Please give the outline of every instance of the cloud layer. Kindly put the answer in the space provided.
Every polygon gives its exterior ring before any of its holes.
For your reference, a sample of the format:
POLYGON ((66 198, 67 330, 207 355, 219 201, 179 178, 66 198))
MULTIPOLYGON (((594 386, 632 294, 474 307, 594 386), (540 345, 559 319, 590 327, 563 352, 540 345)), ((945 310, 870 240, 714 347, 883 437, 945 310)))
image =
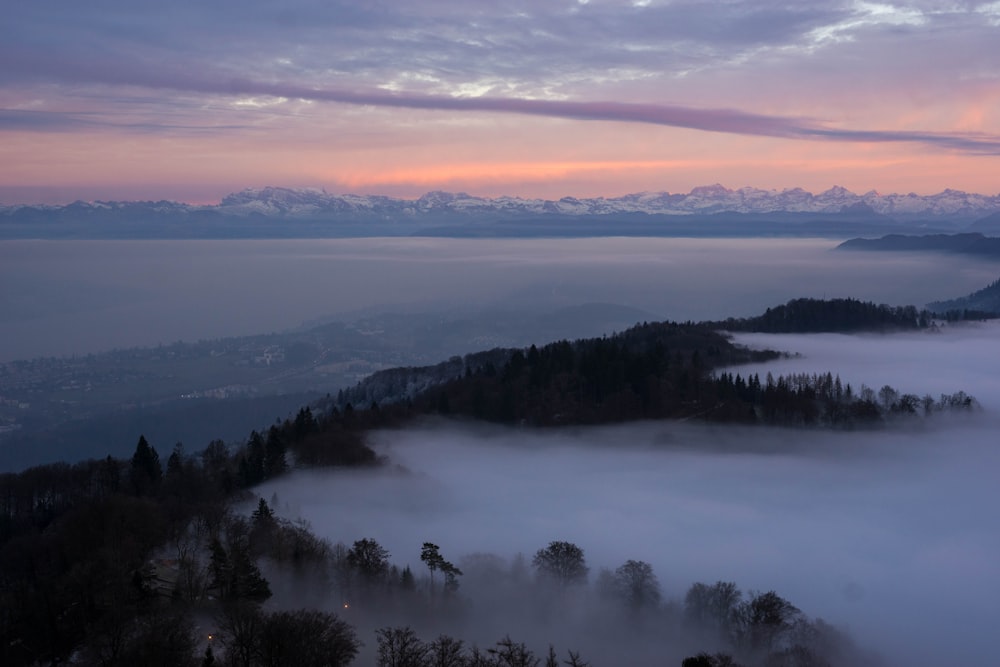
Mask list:
MULTIPOLYGON (((0 33, 0 133, 8 138, 4 163, 21 165, 0 173, 6 182, 34 186, 45 172, 66 181, 114 180, 117 167, 135 183, 184 179, 182 161, 196 149, 230 162, 234 181, 259 177, 236 157, 237 145, 250 146, 283 186, 358 182, 357 172, 376 173, 389 163, 432 166, 490 161, 523 162, 543 156, 548 161, 620 159, 624 162, 677 159, 688 166, 705 155, 728 161, 719 176, 746 179, 730 185, 814 186, 789 180, 808 163, 828 187, 849 151, 890 162, 920 190, 935 182, 927 172, 937 168, 937 185, 981 189, 998 148, 997 37, 1000 15, 994 3, 912 3, 836 2, 790 7, 786 3, 737 1, 727 3, 594 1, 346 3, 180 2, 153 9, 113 0, 84 4, 60 0, 12 7, 0 33), (119 146, 140 137, 156 144, 156 169, 144 154, 128 170, 119 146), (59 132, 59 143, 33 143, 34 152, 9 139, 59 132), (91 173, 59 158, 88 151, 91 173), (295 167, 276 141, 297 152, 295 167), (772 174, 742 161, 768 163, 772 174)), ((643 176, 630 171, 615 177, 618 191, 632 174, 641 189, 654 178, 682 180, 673 190, 714 180, 707 174, 688 184, 683 165, 643 176)), ((838 182, 862 190, 884 186, 892 178, 883 174, 879 183, 838 182)), ((564 176, 529 174, 526 180, 571 184, 564 176)))

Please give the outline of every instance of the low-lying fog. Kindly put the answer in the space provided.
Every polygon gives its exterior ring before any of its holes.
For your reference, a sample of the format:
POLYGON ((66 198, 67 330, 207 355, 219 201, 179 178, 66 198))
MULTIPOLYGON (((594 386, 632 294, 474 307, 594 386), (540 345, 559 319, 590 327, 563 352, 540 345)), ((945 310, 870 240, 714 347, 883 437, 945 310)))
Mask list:
MULTIPOLYGON (((776 371, 836 372, 847 382, 922 394, 966 390, 985 406, 980 414, 867 432, 830 432, 663 423, 538 432, 441 423, 376 435, 376 445, 397 467, 377 472, 299 472, 258 489, 266 499, 277 493, 280 514, 308 519, 316 532, 336 542, 373 537, 391 552, 393 562, 423 572, 418 553, 425 540, 440 544, 442 555, 454 562, 473 552, 528 556, 554 540, 568 540, 584 548, 593 580, 599 567, 616 567, 631 558, 652 563, 666 598, 680 601, 691 582, 733 580, 743 589, 775 590, 809 615, 846 628, 855 639, 899 665, 987 664, 995 660, 996 597, 1000 589, 1000 534, 997 530, 1000 411, 1000 355, 996 354, 1000 328, 993 324, 951 329, 942 333, 896 336, 740 336, 742 341, 801 353, 805 356, 766 367, 776 371)), ((510 621, 484 631, 497 638, 529 631, 510 621)), ((580 636, 568 645, 594 661, 602 652, 580 636)))
POLYGON ((681 321, 755 315, 795 297, 851 297, 899 306, 963 296, 997 279, 998 265, 956 256, 832 252, 838 241, 818 239, 704 239, 622 238, 501 240, 379 238, 369 239, 230 241, 2 241, 0 252, 0 362, 23 358, 97 352, 115 348, 271 332, 297 327, 303 321, 365 309, 489 308, 495 306, 545 310, 591 302, 619 303, 645 310, 660 318, 681 321))

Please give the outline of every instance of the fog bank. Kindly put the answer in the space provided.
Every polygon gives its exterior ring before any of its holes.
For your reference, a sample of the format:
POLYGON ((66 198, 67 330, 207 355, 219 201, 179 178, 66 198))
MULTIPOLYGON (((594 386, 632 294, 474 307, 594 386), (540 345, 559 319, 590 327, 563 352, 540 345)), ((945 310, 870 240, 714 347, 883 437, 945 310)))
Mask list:
POLYGON ((389 549, 394 563, 420 571, 419 547, 431 540, 452 558, 484 550, 506 557, 533 553, 553 540, 569 540, 584 548, 593 572, 633 559, 651 562, 668 598, 679 600, 693 581, 733 580, 744 589, 775 590, 810 615, 847 628, 855 638, 902 665, 987 664, 992 656, 1000 540, 994 524, 1000 491, 995 482, 1000 460, 995 434, 1000 430, 1000 356, 994 353, 1000 325, 959 326, 939 333, 884 336, 739 336, 739 341, 800 352, 804 356, 756 368, 761 372, 836 372, 846 381, 916 393, 965 390, 979 399, 985 410, 975 414, 936 418, 876 431, 834 432, 724 427, 671 422, 543 432, 443 423, 375 434, 374 443, 396 466, 391 470, 359 472, 304 471, 260 488, 262 496, 278 495, 280 513, 306 518, 319 533, 337 542, 373 537, 389 549))
POLYGON ((512 308, 543 310, 598 301, 628 305, 674 321, 716 319, 760 314, 765 308, 799 297, 852 297, 895 305, 916 304, 964 295, 997 279, 997 265, 955 256, 833 252, 836 241, 817 239, 709 239, 617 238, 502 240, 380 238, 350 239, 239 241, 2 241, 0 249, 0 360, 104 351, 113 348, 285 330, 317 318, 346 314, 359 309, 512 308))
POLYGON ((742 588, 774 589, 809 614, 849 628, 856 638, 907 665, 974 664, 982 664, 991 650, 1000 539, 995 530, 995 510, 1000 494, 994 482, 1000 459, 989 424, 973 418, 968 424, 918 432, 822 433, 659 424, 538 434, 441 426, 378 434, 378 447, 405 470, 358 473, 303 472, 260 488, 262 496, 278 495, 280 513, 306 518, 318 533, 334 540, 376 539, 393 553, 393 562, 420 571, 419 548, 424 541, 433 541, 454 558, 485 550, 508 558, 519 552, 529 556, 552 540, 574 541, 584 549, 592 568, 618 566, 630 558, 651 562, 669 598, 680 599, 693 581, 735 580, 742 588))

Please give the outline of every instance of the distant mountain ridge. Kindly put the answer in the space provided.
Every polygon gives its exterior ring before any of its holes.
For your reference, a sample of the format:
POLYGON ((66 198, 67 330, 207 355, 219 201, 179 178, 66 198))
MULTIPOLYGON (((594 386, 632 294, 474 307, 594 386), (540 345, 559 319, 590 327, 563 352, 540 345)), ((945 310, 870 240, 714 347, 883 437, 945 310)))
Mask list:
POLYGON ((104 212, 138 210, 169 214, 205 212, 241 216, 310 217, 333 214, 382 214, 418 216, 429 213, 499 213, 536 215, 602 215, 632 213, 683 215, 721 213, 820 213, 869 212, 892 217, 913 216, 977 218, 1000 212, 1000 195, 991 196, 948 189, 934 195, 898 194, 880 194, 874 190, 858 195, 838 185, 816 195, 799 187, 773 191, 749 187, 732 189, 717 184, 693 188, 689 193, 644 192, 615 197, 578 198, 566 197, 556 200, 503 196, 491 198, 433 190, 413 200, 379 195, 331 194, 322 189, 273 187, 249 188, 228 195, 217 205, 195 205, 166 201, 79 201, 63 206, 41 205, 0 207, 0 214, 11 216, 20 211, 55 212, 104 212))
POLYGON ((688 193, 646 192, 615 197, 539 199, 506 196, 492 198, 438 191, 429 192, 414 200, 378 195, 331 194, 321 189, 271 187, 251 188, 227 195, 217 205, 197 205, 168 201, 77 201, 66 205, 0 206, 0 238, 315 238, 389 236, 474 237, 717 236, 722 237, 777 236, 843 237, 904 232, 948 232, 989 229, 1000 217, 1000 197, 949 190, 926 196, 851 192, 838 186, 815 195, 798 187, 779 191, 746 187, 734 190, 717 184, 695 188, 688 193))

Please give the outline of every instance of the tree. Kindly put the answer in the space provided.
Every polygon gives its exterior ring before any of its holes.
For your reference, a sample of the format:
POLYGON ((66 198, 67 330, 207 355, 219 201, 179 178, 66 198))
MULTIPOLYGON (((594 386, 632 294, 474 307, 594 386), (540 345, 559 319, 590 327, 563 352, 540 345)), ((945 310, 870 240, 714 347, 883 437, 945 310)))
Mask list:
POLYGON ((446 594, 450 595, 456 593, 459 587, 459 585, 457 577, 463 574, 462 570, 447 561, 445 561, 441 568, 445 576, 444 590, 446 594))
POLYGON ((357 655, 360 643, 353 628, 335 615, 315 610, 304 610, 277 612, 264 616, 260 631, 260 664, 264 667, 281 667, 288 664, 297 667, 339 667, 349 665, 357 655))
POLYGON ((365 538, 354 542, 346 556, 347 562, 359 575, 367 585, 372 585, 383 580, 388 570, 388 564, 389 552, 379 545, 374 539, 365 538))
POLYGON ((429 651, 428 660, 429 667, 465 667, 466 663, 463 641, 445 635, 441 635, 436 639, 428 644, 429 651))
POLYGON ((183 474, 184 452, 182 443, 178 442, 174 447, 171 454, 168 458, 166 473, 166 478, 172 482, 176 483, 183 474))
POLYGON ((736 614, 743 595, 734 582, 719 581, 710 586, 699 582, 692 585, 687 592, 684 603, 685 621, 692 626, 717 633, 721 639, 729 639, 736 614))
POLYGON ((647 608, 655 608, 660 600, 660 594, 659 583, 650 564, 643 561, 628 560, 626 563, 616 569, 614 575, 614 589, 618 597, 627 603, 632 611, 637 612, 647 608))
POLYGON ((283 473, 287 468, 285 457, 286 448, 280 430, 275 426, 270 427, 265 444, 263 465, 265 478, 270 478, 275 477, 283 473))
POLYGON ((537 667, 540 661, 524 643, 514 642, 508 635, 505 638, 497 642, 494 648, 488 649, 487 653, 493 658, 494 663, 498 667, 537 667))
POLYGON ((227 529, 226 546, 217 538, 212 540, 210 547, 210 569, 212 576, 212 587, 217 589, 221 600, 236 600, 243 599, 257 601, 263 601, 271 596, 270 586, 261 573, 250 552, 249 540, 246 535, 245 526, 241 523, 235 523, 227 529))
POLYGON ((225 606, 219 622, 222 640, 225 650, 226 663, 240 667, 252 667, 259 651, 260 630, 263 622, 262 613, 256 605, 244 602, 238 602, 225 606))
POLYGON ((879 399, 885 412, 889 412, 898 398, 899 394, 897 390, 888 385, 885 385, 879 390, 878 395, 879 399))
POLYGON ((148 495, 154 491, 162 478, 162 469, 158 453, 148 442, 144 436, 140 436, 136 449, 131 459, 129 474, 135 495, 148 495))
POLYGON ((739 605, 736 616, 738 623, 739 642, 751 651, 763 651, 770 652, 776 649, 779 641, 784 634, 792 628, 794 621, 801 617, 801 612, 792 604, 779 596, 773 591, 753 594, 750 600, 739 605))
POLYGON ((411 591, 415 590, 415 578, 409 566, 407 564, 401 572, 399 584, 401 589, 405 591, 411 591))
POLYGON ((441 570, 445 577, 445 593, 455 593, 459 586, 457 578, 463 574, 461 570, 450 562, 445 560, 440 554, 438 545, 429 542, 425 542, 422 547, 420 558, 427 566, 431 573, 431 594, 434 595, 434 571, 441 570))
POLYGON ((533 566, 540 577, 552 581, 561 586, 566 586, 586 582, 589 569, 586 564, 583 551, 580 547, 569 542, 561 541, 553 541, 545 548, 537 551, 532 561, 533 566))
POLYGON ((387 627, 375 631, 378 645, 377 652, 377 667, 426 667, 428 663, 427 659, 430 648, 421 641, 410 627, 392 628, 387 627))
POLYGON ((431 580, 431 593, 433 596, 434 590, 434 574, 436 570, 440 569, 445 562, 444 558, 439 554, 439 546, 429 542, 425 542, 422 547, 420 556, 420 560, 425 563, 430 572, 431 580))
POLYGON ((682 662, 682 667, 740 667, 728 654, 718 653, 712 655, 702 652, 695 656, 685 658, 682 662))

